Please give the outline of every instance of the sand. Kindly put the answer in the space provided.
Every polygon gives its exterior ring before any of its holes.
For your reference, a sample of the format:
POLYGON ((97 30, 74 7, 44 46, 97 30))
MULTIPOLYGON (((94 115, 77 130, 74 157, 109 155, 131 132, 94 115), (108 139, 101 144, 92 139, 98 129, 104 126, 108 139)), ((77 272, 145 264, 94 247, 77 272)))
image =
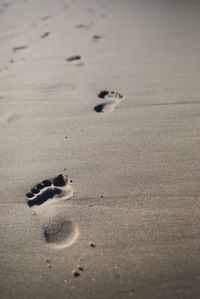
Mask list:
POLYGON ((200 74, 199 1, 173 0, 112 0, 108 1, 98 0, 39 0, 0 1, 0 166, 0 299, 53 299, 57 298, 94 299, 180 299, 200 298, 200 252, 199 227, 200 189, 199 185, 200 145, 200 97, 199 80, 200 74), (52 181, 59 173, 69 177, 67 183, 61 186, 54 186, 52 181), (35 205, 29 205, 27 194, 34 192, 35 205), (50 187, 40 183, 45 180, 52 182, 50 187), (32 189, 39 184, 41 190, 32 189))

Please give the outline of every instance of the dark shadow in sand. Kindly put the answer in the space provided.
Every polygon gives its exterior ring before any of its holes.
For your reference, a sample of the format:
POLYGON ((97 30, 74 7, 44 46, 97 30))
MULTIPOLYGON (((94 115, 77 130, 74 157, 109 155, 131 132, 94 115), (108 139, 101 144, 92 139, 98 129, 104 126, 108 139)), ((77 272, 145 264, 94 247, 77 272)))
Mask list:
POLYGON ((98 94, 98 96, 99 98, 104 99, 105 99, 105 97, 110 93, 108 91, 104 90, 102 91, 98 94))
POLYGON ((38 194, 35 199, 29 199, 28 202, 29 207, 31 207, 35 205, 40 205, 47 201, 48 200, 52 198, 56 195, 61 193, 62 191, 58 188, 50 188, 46 190, 41 194, 38 194))
POLYGON ((95 112, 96 111, 98 113, 104 112, 103 111, 103 110, 106 104, 100 104, 98 105, 93 108, 95 112))
POLYGON ((76 56, 72 56, 65 59, 69 62, 70 62, 78 60, 82 59, 80 58, 82 57, 78 55, 74 55, 76 56))
POLYGON ((14 53, 21 50, 25 49, 29 48, 28 47, 24 45, 24 46, 13 47, 13 51, 14 53))
POLYGON ((40 36, 42 39, 43 39, 50 35, 50 33, 48 32, 46 32, 40 36))

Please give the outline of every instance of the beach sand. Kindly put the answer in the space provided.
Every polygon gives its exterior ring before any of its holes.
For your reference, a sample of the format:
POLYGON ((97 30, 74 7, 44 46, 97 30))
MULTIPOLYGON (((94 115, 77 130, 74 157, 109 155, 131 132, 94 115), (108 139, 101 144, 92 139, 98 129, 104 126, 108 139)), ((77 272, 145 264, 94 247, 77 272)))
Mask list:
POLYGON ((57 298, 92 299, 181 299, 200 298, 200 242, 199 235, 200 197, 199 168, 200 162, 200 90, 199 86, 200 70, 200 51, 199 27, 200 2, 185 0, 170 1, 160 0, 101 0, 33 0, 0 1, 0 207, 0 299, 53 299, 57 298), (58 179, 63 178, 64 184, 58 179))

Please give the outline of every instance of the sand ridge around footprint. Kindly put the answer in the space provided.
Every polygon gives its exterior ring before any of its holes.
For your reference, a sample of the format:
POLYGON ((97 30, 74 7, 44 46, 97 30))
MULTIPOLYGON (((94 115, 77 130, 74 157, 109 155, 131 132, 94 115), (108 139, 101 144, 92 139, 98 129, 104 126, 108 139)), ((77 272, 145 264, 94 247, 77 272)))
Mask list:
POLYGON ((105 100, 105 101, 97 105, 93 108, 95 112, 100 113, 108 113, 112 112, 119 103, 124 100, 124 96, 121 94, 117 92, 113 91, 109 91, 103 90, 98 95, 98 97, 105 100))
POLYGON ((71 186, 69 176, 61 174, 51 180, 45 180, 38 184, 34 187, 26 195, 27 199, 27 203, 30 208, 34 210, 43 226, 43 230, 44 238, 48 245, 57 248, 64 248, 68 247, 73 244, 79 235, 79 231, 77 225, 68 219, 63 214, 57 213, 57 207, 59 202, 71 198, 73 194, 73 190, 71 186))

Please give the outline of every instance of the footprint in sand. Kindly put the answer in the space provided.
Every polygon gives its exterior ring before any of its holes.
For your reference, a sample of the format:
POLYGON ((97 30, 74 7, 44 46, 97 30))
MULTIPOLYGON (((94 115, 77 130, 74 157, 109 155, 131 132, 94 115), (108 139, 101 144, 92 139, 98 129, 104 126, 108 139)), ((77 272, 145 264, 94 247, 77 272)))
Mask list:
POLYGON ((92 41, 96 41, 95 42, 103 38, 101 37, 103 36, 97 35, 93 35, 92 39, 94 40, 92 41))
POLYGON ((51 19, 53 17, 49 15, 47 15, 40 18, 41 21, 45 21, 51 19))
POLYGON ((49 36, 50 34, 50 32, 46 32, 44 33, 39 37, 43 39, 49 36))
POLYGON ((66 215, 61 215, 60 213, 56 213, 58 202, 71 198, 73 194, 73 190, 70 184, 70 180, 68 176, 61 174, 51 180, 45 180, 33 187, 30 192, 26 194, 28 206, 33 209, 39 218, 44 230, 44 237, 46 242, 53 247, 58 248, 65 248, 73 244, 77 238, 79 233, 77 225, 70 221, 71 220, 66 219, 66 215))
POLYGON ((109 91, 103 90, 105 91, 101 91, 98 95, 98 97, 105 100, 106 101, 102 103, 95 106, 94 109, 97 113, 107 113, 112 112, 119 103, 123 100, 124 100, 124 96, 121 94, 117 92, 113 91, 109 91))
POLYGON ((84 63, 81 56, 79 55, 73 55, 75 56, 71 56, 67 58, 66 57, 66 61, 70 63, 75 65, 80 66, 84 65, 84 63))
POLYGON ((17 52, 28 48, 28 46, 24 45, 21 46, 13 47, 12 51, 13 49, 13 53, 16 53, 17 52))

